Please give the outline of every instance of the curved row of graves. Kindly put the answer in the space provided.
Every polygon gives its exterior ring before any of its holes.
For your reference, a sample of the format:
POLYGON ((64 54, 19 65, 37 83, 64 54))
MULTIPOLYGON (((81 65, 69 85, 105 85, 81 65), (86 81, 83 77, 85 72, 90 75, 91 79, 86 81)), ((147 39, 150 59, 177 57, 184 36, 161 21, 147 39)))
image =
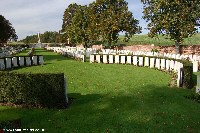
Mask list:
POLYGON ((85 48, 74 47, 70 47, 66 46, 67 47, 62 48, 64 47, 46 47, 46 50, 52 51, 60 54, 65 56, 69 56, 73 58, 81 60, 83 62, 84 62, 86 57, 90 57, 91 54, 96 53, 96 49, 92 48, 87 48, 87 50, 85 50, 85 48))
POLYGON ((43 65, 44 64, 44 60, 42 55, 36 55, 32 56, 18 56, 8 57, 0 58, 0 70, 5 70, 9 69, 22 67, 27 66, 39 65, 43 65))
MULTIPOLYGON (((183 65, 184 65, 181 60, 177 60, 170 58, 165 58, 153 56, 149 56, 133 55, 111 55, 103 54, 105 55, 96 54, 92 54, 90 57, 90 63, 99 63, 114 64, 112 63, 121 64, 127 64, 144 67, 154 68, 165 71, 169 71, 173 72, 177 74, 177 87, 181 87, 183 84, 183 65)), ((198 66, 197 68, 192 68, 198 70, 198 66)))

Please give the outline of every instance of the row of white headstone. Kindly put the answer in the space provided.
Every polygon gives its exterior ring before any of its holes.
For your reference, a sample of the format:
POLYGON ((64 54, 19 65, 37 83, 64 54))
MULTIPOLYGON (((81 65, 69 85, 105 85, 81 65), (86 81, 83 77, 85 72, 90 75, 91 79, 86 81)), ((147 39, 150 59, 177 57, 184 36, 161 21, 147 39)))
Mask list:
POLYGON ((140 56, 134 55, 136 56, 122 55, 102 55, 94 54, 90 56, 90 62, 93 63, 95 62, 100 63, 106 63, 113 64, 111 63, 124 64, 132 64, 136 66, 145 66, 150 68, 154 68, 162 70, 173 71, 177 73, 178 74, 177 85, 179 88, 182 84, 182 73, 183 63, 179 62, 179 61, 167 59, 156 57, 146 57, 140 56), (104 59, 101 59, 102 58, 104 59))
POLYGON ((58 47, 46 47, 47 50, 49 50, 53 51, 62 55, 66 55, 74 58, 79 59, 83 62, 85 61, 85 57, 90 57, 91 54, 96 53, 96 50, 91 48, 87 48, 86 52, 84 51, 86 50, 78 47, 64 47, 66 48, 58 47))
POLYGON ((44 61, 43 56, 39 55, 41 56, 34 56, 32 57, 28 56, 10 57, 0 58, 0 70, 4 70, 8 69, 21 67, 26 66, 39 65, 43 65, 44 63, 44 61))
POLYGON ((10 50, 6 49, 1 51, 0 54, 0 58, 7 57, 8 56, 15 55, 25 50, 25 48, 16 49, 16 48, 11 47, 10 50))

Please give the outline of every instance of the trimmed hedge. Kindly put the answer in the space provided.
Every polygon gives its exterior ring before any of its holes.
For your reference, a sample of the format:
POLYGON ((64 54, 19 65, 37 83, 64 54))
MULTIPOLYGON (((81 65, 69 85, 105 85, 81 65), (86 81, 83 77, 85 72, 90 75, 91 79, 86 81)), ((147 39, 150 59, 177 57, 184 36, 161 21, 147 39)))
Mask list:
POLYGON ((55 74, 49 73, 40 73, 36 74, 26 73, 18 73, 0 72, 0 102, 5 103, 22 104, 22 105, 38 107, 57 108, 63 108, 67 106, 67 102, 66 91, 64 85, 65 81, 64 77, 64 73, 59 73, 55 74))
POLYGON ((193 64, 191 63, 185 63, 184 61, 183 66, 183 87, 185 87, 189 89, 192 89, 194 87, 193 78, 193 64))

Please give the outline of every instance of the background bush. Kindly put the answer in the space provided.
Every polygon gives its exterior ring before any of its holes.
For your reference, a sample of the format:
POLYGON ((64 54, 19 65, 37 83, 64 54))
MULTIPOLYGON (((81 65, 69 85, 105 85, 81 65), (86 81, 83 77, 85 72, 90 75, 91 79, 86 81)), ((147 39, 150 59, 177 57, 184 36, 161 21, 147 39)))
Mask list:
POLYGON ((64 82, 64 74, 62 73, 53 74, 47 73, 32 74, 30 73, 18 73, 0 72, 0 102, 6 103, 23 104, 30 106, 42 107, 55 108, 62 108, 67 106, 66 89, 65 91, 64 82))

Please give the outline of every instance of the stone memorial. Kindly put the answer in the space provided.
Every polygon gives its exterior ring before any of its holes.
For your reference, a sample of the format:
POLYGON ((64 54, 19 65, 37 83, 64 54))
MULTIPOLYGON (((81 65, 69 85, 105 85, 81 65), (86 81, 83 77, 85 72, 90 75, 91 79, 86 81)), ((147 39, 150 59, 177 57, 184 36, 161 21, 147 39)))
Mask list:
POLYGON ((138 57, 137 56, 133 56, 133 65, 137 66, 138 64, 138 57))
POLYGON ((6 58, 6 69, 11 69, 12 67, 12 62, 11 58, 6 58))
POLYGON ((114 62, 114 60, 113 55, 109 55, 109 64, 113 64, 114 62))
POLYGON ((39 64, 42 65, 44 64, 44 60, 43 56, 39 56, 39 64))
POLYGON ((139 57, 138 61, 139 59, 139 66, 144 66, 144 61, 143 63, 144 57, 139 57))
POLYGON ((0 70, 5 70, 5 63, 3 58, 1 59, 0 60, 0 70))
POLYGON ((160 69, 160 59, 158 58, 156 58, 155 68, 160 69))
POLYGON ((167 59, 166 62, 166 70, 170 70, 170 60, 167 59))
POLYGON ((101 55, 97 54, 99 55, 96 55, 96 61, 97 63, 101 63, 101 55))
POLYGON ((108 61, 108 55, 103 55, 103 63, 106 63, 107 65, 108 61))
POLYGON ((18 64, 17 59, 18 61, 17 57, 13 57, 12 59, 12 63, 13 67, 18 67, 18 64))
POLYGON ((154 68, 155 60, 155 58, 150 58, 150 68, 154 68))
POLYGON ((90 63, 94 63, 94 55, 90 55, 90 63))
POLYGON ((119 61, 119 55, 115 55, 115 63, 117 63, 118 65, 119 61))
POLYGON ((161 59, 161 69, 164 70, 165 70, 166 66, 165 67, 166 62, 165 64, 165 59, 161 59))
POLYGON ((121 57, 121 62, 119 63, 123 64, 127 63, 126 62, 125 58, 127 57, 124 55, 119 56, 121 57))
POLYGON ((198 61, 193 61, 193 72, 198 72, 198 61))
POLYGON ((31 57, 25 57, 26 65, 27 66, 31 66, 31 57))
POLYGON ((145 57, 145 59, 144 63, 146 64, 143 65, 149 67, 149 57, 145 57))
POLYGON ((38 59, 37 58, 39 57, 36 56, 34 56, 32 57, 33 65, 38 65, 38 59))
POLYGON ((20 66, 24 66, 25 65, 24 58, 25 57, 19 57, 19 64, 20 66))
POLYGON ((132 64, 132 56, 127 56, 127 62, 125 63, 129 64, 132 64))

